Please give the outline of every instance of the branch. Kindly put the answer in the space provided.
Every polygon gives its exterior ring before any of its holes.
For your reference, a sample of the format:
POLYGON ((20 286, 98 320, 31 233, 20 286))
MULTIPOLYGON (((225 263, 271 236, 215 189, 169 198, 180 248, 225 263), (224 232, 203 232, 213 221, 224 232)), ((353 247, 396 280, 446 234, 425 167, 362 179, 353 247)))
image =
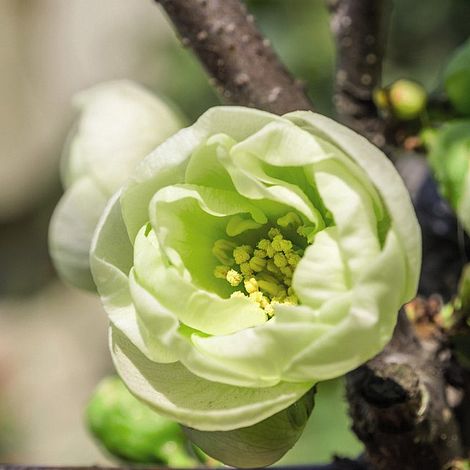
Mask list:
POLYGON ((373 90, 380 85, 384 47, 390 10, 390 0, 328 0, 329 8, 332 14, 331 27, 337 46, 337 58, 336 81, 334 101, 336 108, 341 120, 348 126, 363 134, 376 145, 382 148, 385 144, 384 132, 385 128, 383 120, 378 116, 376 108, 372 100, 373 90))
POLYGON ((293 78, 279 60, 271 46, 269 40, 265 39, 256 27, 253 16, 247 13, 245 6, 238 0, 156 0, 163 7, 181 36, 183 44, 191 47, 206 69, 223 99, 228 102, 258 108, 278 114, 283 114, 290 111, 312 109, 312 105, 300 83, 293 78))
POLYGON ((433 338, 422 341, 417 338, 409 321, 402 311, 392 340, 382 353, 352 373, 348 374, 347 391, 353 423, 353 429, 366 446, 366 457, 374 470, 414 470, 420 468, 428 470, 440 470, 442 466, 461 455, 462 451, 457 424, 445 396, 446 384, 444 376, 444 365, 440 359, 441 351, 441 342, 433 338))

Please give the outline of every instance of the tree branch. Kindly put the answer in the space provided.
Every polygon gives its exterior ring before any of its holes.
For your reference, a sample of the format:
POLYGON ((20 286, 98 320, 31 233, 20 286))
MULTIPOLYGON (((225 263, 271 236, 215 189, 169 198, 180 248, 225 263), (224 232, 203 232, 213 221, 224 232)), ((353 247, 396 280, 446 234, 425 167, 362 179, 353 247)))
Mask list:
POLYGON ((312 109, 312 105, 300 83, 294 80, 275 54, 268 40, 263 37, 256 27, 253 16, 247 13, 245 6, 238 0, 156 0, 165 10, 181 36, 183 44, 191 47, 212 78, 214 84, 224 100, 230 103, 258 108, 278 114, 283 114, 290 111, 312 109))
POLYGON ((353 423, 353 429, 366 446, 366 457, 374 470, 414 470, 421 468, 428 470, 440 470, 442 466, 461 455, 462 451, 457 424, 445 396, 446 384, 444 376, 444 366, 440 358, 441 352, 441 342, 431 337, 424 341, 417 338, 410 323, 402 311, 392 340, 382 353, 347 376, 347 391, 353 423))
POLYGON ((337 61, 334 102, 341 120, 348 126, 354 129, 368 138, 376 145, 382 148, 385 144, 384 132, 385 128, 383 120, 378 116, 376 108, 372 100, 373 90, 380 84, 384 49, 389 14, 391 9, 389 0, 328 0, 328 5, 332 14, 331 27, 337 46, 337 61))

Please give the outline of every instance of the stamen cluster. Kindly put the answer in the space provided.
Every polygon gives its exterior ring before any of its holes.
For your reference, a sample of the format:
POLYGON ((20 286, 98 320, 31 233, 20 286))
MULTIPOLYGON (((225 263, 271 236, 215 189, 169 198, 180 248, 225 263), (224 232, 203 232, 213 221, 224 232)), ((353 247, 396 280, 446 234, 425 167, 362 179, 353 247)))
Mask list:
POLYGON ((296 233, 308 240, 314 227, 304 226, 299 216, 293 212, 289 212, 284 216, 277 219, 277 223, 268 230, 266 236, 262 238, 255 244, 238 244, 231 240, 221 239, 215 242, 212 251, 215 257, 223 264, 216 267, 214 271, 214 277, 225 280, 233 287, 241 287, 232 293, 232 297, 238 296, 248 297, 264 309, 268 316, 274 316, 274 307, 275 303, 298 304, 298 299, 292 287, 292 279, 295 269, 304 253, 303 249, 294 243, 282 233, 281 229, 295 229, 296 233))

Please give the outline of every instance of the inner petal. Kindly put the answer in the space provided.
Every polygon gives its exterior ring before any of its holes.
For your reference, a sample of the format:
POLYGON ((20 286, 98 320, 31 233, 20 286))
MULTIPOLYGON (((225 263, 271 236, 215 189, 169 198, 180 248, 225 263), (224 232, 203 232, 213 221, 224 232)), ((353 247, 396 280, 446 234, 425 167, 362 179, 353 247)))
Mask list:
POLYGON ((216 293, 223 297, 229 297, 233 290, 230 286, 220 282, 211 274, 220 262, 213 254, 215 241, 227 238, 227 227, 234 217, 239 217, 244 222, 247 233, 267 223, 267 218, 261 209, 235 192, 192 185, 177 185, 160 189, 150 203, 150 219, 164 254, 171 264, 183 275, 189 276, 195 285, 208 291, 216 293))

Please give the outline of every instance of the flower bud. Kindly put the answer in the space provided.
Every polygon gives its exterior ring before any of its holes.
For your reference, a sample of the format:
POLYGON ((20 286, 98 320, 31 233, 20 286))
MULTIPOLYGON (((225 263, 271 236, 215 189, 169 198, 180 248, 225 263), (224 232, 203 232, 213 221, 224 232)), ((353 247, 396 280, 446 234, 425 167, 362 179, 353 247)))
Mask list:
POLYGON ((160 143, 180 128, 182 120, 167 104, 138 85, 128 81, 117 81, 98 85, 77 95, 74 101, 80 112, 79 118, 68 138, 62 161, 62 179, 66 191, 54 213, 51 223, 49 237, 50 252, 55 266, 62 279, 79 288, 90 290, 95 290, 89 267, 89 252, 92 235, 101 214, 109 198, 126 180, 137 164, 160 143))
POLYGON ((193 468, 198 466, 198 461, 187 453, 188 442, 178 424, 160 416, 130 394, 118 377, 107 377, 101 381, 87 405, 86 414, 87 423, 91 432, 104 448, 114 456, 123 461, 136 464, 161 464, 181 468, 193 468))
POLYGON ((404 79, 400 79, 393 83, 388 90, 388 99, 391 110, 397 119, 406 121, 418 118, 425 108, 427 103, 427 95, 423 86, 416 82, 404 79))

